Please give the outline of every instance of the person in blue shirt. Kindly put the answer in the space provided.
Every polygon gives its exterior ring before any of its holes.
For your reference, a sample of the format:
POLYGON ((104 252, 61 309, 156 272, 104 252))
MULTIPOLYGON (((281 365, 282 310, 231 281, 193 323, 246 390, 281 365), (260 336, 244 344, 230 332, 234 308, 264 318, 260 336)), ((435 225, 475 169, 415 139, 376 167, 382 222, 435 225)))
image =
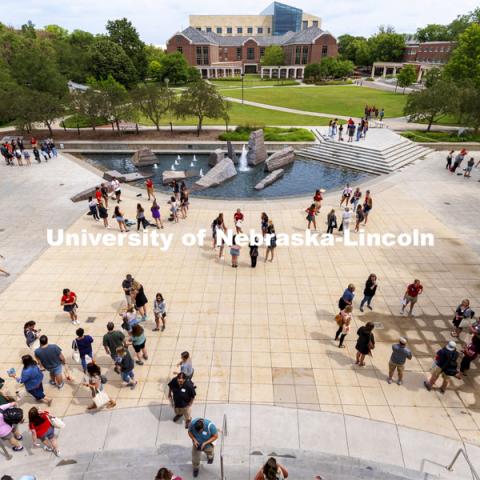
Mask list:
POLYGON ((85 335, 84 328, 78 328, 76 331, 77 338, 73 341, 72 348, 79 351, 81 363, 85 374, 87 370, 87 363, 86 356, 90 357, 91 361, 93 361, 93 355, 92 344, 94 341, 90 335, 85 335))
POLYGON ((188 429, 188 434, 193 443, 192 450, 192 455, 193 477, 198 477, 201 457, 201 452, 205 452, 208 464, 212 464, 214 459, 214 447, 213 443, 218 437, 218 432, 216 427, 213 422, 205 418, 196 418, 192 420, 188 429))
POLYGON ((355 287, 353 284, 349 284, 347 288, 344 292, 342 296, 339 300, 339 302, 338 306, 340 310, 343 310, 347 305, 351 305, 352 307, 354 297, 355 287))
POLYGON ((23 370, 19 379, 14 371, 8 374, 13 378, 15 378, 17 382, 24 385, 27 392, 31 394, 36 400, 45 403, 50 406, 53 400, 45 396, 42 382, 44 376, 38 366, 36 361, 32 358, 31 354, 22 356, 23 370))

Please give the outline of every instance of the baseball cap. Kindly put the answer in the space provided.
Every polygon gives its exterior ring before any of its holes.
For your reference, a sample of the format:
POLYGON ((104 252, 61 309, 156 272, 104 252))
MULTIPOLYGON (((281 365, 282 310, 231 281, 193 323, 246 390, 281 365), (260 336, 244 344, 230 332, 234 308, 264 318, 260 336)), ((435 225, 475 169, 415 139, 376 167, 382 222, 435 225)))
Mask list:
POLYGON ((446 348, 450 351, 455 351, 456 349, 456 342, 454 341, 449 341, 446 348))
POLYGON ((399 339, 399 343, 403 344, 404 345, 408 344, 407 343, 407 339, 403 337, 400 337, 399 339))

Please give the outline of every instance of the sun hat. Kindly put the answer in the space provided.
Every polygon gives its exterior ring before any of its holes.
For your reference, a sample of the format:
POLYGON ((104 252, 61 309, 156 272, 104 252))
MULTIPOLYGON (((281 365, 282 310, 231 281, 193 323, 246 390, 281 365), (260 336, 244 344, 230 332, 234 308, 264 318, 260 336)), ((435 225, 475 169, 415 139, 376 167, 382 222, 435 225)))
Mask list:
POLYGON ((455 351, 456 349, 456 342, 454 341, 449 341, 446 347, 449 351, 455 351))
POLYGON ((403 337, 400 337, 399 339, 399 343, 405 345, 407 344, 407 339, 403 337))

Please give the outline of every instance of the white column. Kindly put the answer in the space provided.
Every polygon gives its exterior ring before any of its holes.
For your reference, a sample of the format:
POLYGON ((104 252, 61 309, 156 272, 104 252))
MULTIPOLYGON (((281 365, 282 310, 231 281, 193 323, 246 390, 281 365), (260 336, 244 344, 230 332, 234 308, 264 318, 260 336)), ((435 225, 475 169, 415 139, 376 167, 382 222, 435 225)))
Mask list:
POLYGON ((261 72, 260 73, 261 79, 263 79, 264 72, 264 68, 262 66, 261 68, 261 72))
POLYGON ((393 67, 393 75, 395 76, 397 72, 397 67, 393 67))
POLYGON ((383 69, 383 75, 381 76, 386 77, 387 73, 387 68, 385 65, 383 69))
POLYGON ((269 70, 269 78, 272 79, 273 70, 271 67, 269 70))
POLYGON ((420 83, 421 79, 422 79, 423 71, 421 67, 420 66, 419 72, 417 78, 417 83, 420 83))
POLYGON ((375 76, 375 66, 372 66, 372 68, 371 77, 374 78, 375 76))
POLYGON ((231 76, 234 77, 235 75, 234 68, 231 68, 231 76))
POLYGON ((211 78, 210 77, 210 68, 208 68, 206 69, 207 73, 207 79, 211 78))

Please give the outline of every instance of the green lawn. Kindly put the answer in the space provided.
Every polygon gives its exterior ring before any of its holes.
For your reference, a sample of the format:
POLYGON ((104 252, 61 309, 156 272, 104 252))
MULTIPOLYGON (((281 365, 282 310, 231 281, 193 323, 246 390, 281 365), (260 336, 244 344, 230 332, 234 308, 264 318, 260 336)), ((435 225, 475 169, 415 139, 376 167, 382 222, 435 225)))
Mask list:
MULTIPOLYGON (((255 89, 246 89, 244 93, 244 99, 256 102, 308 111, 359 117, 363 115, 365 105, 375 105, 378 109, 385 108, 385 118, 403 116, 403 109, 407 96, 400 93, 397 94, 363 87, 341 86, 321 86, 319 87, 299 87, 255 89)), ((222 89, 223 95, 237 98, 241 98, 241 90, 229 89, 222 89)))
POLYGON ((411 131, 405 131, 401 133, 401 135, 413 141, 418 142, 455 142, 453 143, 462 142, 480 142, 480 134, 476 134, 471 133, 460 136, 456 133, 444 132, 432 132, 413 130, 411 131))
MULTIPOLYGON (((268 79, 262 80, 259 78, 250 78, 244 80, 244 87, 245 89, 253 87, 264 86, 280 86, 295 85, 298 83, 294 80, 286 80, 268 79)), ((240 79, 236 79, 234 80, 223 81, 221 80, 210 80, 211 83, 221 90, 241 87, 242 83, 240 79)))

